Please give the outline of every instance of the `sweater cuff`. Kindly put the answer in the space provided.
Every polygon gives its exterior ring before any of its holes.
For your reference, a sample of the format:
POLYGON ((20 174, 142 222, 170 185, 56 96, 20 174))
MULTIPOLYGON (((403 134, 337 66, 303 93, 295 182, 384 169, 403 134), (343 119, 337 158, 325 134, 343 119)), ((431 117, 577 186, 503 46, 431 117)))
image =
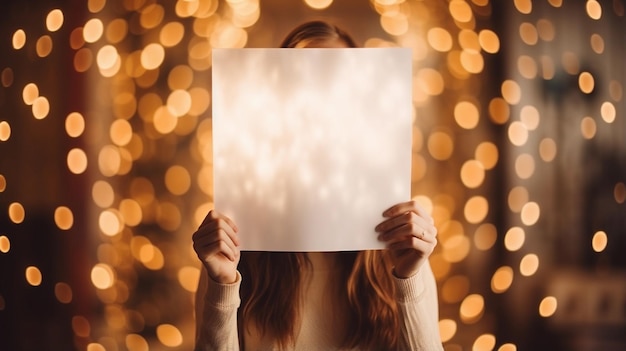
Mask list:
POLYGON ((242 278, 238 270, 236 273, 237 277, 235 282, 228 284, 223 284, 216 282, 210 278, 208 280, 207 291, 205 295, 205 302, 219 308, 237 308, 240 304, 240 299, 239 292, 242 278))
POLYGON ((399 302, 407 302, 419 299, 423 293, 425 288, 423 281, 421 277, 422 273, 422 269, 419 272, 410 277, 406 278, 399 278, 392 274, 392 278, 395 284, 396 290, 396 300, 399 302))

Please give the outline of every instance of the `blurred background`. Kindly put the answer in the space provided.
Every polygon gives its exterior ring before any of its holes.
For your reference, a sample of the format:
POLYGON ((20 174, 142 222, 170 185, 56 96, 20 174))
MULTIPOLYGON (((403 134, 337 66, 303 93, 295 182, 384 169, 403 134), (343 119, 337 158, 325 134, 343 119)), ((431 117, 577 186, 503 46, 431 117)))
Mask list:
POLYGON ((0 3, 0 350, 72 350, 105 351, 190 350, 194 339, 193 299, 200 267, 191 247, 191 235, 212 205, 211 93, 211 48, 276 47, 287 32, 305 20, 324 19, 341 26, 364 47, 406 46, 413 50, 413 101, 415 108, 413 156, 413 196, 432 212, 439 230, 440 243, 431 259, 439 288, 441 336, 446 350, 626 350, 626 111, 624 91, 626 80, 626 25, 624 0, 66 0, 28 0, 0 3))

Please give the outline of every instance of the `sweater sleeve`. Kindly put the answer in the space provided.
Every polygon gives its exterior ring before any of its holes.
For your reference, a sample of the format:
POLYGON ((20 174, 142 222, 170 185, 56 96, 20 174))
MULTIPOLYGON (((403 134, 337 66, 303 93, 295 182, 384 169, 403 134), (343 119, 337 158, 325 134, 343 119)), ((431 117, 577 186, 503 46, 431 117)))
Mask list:
POLYGON ((239 344, 237 320, 237 310, 240 305, 240 301, 239 290, 241 282, 241 275, 237 271, 237 280, 231 284, 220 284, 209 278, 206 270, 203 266, 195 298, 196 340, 194 351, 239 351, 239 344))
POLYGON ((434 351, 443 350, 439 329, 438 321, 439 317, 437 289, 435 279, 430 265, 426 263, 417 274, 406 279, 394 278, 396 286, 396 300, 398 304, 400 319, 401 336, 399 342, 399 350, 428 351, 434 351))

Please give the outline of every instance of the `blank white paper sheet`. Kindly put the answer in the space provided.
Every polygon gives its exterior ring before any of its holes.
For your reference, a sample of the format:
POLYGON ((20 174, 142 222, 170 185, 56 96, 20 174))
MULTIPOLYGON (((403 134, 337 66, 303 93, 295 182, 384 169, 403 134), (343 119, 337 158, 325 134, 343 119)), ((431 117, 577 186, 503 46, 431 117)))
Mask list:
POLYGON ((345 251, 383 248, 373 228, 383 220, 382 212, 391 205, 410 200, 412 136, 411 51, 405 48, 277 49, 214 49, 212 60, 212 101, 214 189, 214 205, 216 210, 232 218, 238 224, 243 250, 260 251, 345 251))

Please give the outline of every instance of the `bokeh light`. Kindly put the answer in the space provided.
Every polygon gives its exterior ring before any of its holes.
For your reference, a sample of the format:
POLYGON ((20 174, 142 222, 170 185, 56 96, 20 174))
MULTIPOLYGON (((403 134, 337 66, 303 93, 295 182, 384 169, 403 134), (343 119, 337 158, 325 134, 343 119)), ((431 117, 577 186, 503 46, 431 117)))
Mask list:
POLYGON ((512 227, 507 231, 505 235, 504 242, 506 249, 510 251, 516 251, 521 248, 525 241, 525 233, 523 229, 519 227, 512 227))
POLYGON ((58 301, 64 304, 68 304, 72 302, 73 296, 73 292, 71 286, 66 283, 62 282, 60 282, 55 284, 55 289, 54 287, 55 295, 58 301))
POLYGON ((448 341, 456 334, 457 330, 457 325, 455 321, 450 319, 444 319, 439 321, 439 328, 442 340, 444 342, 448 341))
POLYGON ((33 286, 37 286, 41 285, 43 278, 42 274, 39 268, 38 268, 34 266, 30 266, 26 268, 25 272, 25 276, 28 283, 33 286))
POLYGON ((601 252, 605 250, 607 246, 608 242, 608 238, 607 234, 603 231, 599 231, 595 233, 594 234, 592 238, 592 246, 594 251, 597 252, 601 252))
POLYGON ((97 288, 103 290, 107 289, 113 286, 115 279, 114 271, 111 267, 105 264, 98 264, 92 268, 91 273, 91 280, 93 285, 97 288))
POLYGON ((68 230, 72 228, 74 222, 74 218, 73 213, 68 207, 64 206, 60 206, 55 209, 54 215, 54 219, 56 224, 58 228, 64 230, 68 230))
POLYGON ((9 238, 6 236, 2 235, 1 237, 0 235, 0 252, 4 253, 8 253, 11 247, 11 244, 9 238))
POLYGON ((8 211, 9 217, 13 223, 14 223, 18 224, 23 222, 25 218, 25 210, 22 204, 17 202, 12 202, 8 207, 8 211))
POLYGON ((514 277, 512 268, 507 266, 502 267, 498 268, 492 277, 491 282, 491 288, 493 292, 498 293, 502 293, 508 290, 513 282, 513 277, 514 277))
POLYGON ((557 301, 555 297, 551 296, 546 296, 548 297, 543 298, 539 306, 539 315, 543 317, 549 317, 553 315, 556 311, 557 309, 557 301))
POLYGON ((182 343, 182 335, 178 329, 174 325, 168 324, 163 324, 158 326, 156 332, 157 332, 157 336, 160 342, 164 345, 170 347, 179 347, 182 343))
POLYGON ((63 11, 62 11, 58 9, 53 9, 55 10, 50 11, 46 17, 46 27, 49 31, 54 32, 58 31, 63 25, 63 11))
POLYGON ((523 257, 520 263, 520 273, 524 276, 531 276, 536 273, 539 267, 539 259, 537 255, 533 254, 528 254, 523 257))
POLYGON ((472 347, 472 351, 486 351, 493 350, 496 344, 496 340, 494 335, 490 334, 483 334, 478 337, 475 341, 472 347))
POLYGON ((484 312, 484 306, 485 304, 483 296, 476 294, 470 294, 463 300, 461 304, 459 313, 462 321, 468 324, 476 323, 482 316, 484 312))
POLYGON ((0 141, 4 141, 2 142, 9 140, 9 139, 11 135, 11 128, 8 122, 4 121, 0 121, 0 141))
POLYGON ((18 29, 13 33, 12 40, 12 45, 15 50, 19 50, 19 49, 23 48, 26 42, 26 34, 24 30, 22 29, 18 29))

